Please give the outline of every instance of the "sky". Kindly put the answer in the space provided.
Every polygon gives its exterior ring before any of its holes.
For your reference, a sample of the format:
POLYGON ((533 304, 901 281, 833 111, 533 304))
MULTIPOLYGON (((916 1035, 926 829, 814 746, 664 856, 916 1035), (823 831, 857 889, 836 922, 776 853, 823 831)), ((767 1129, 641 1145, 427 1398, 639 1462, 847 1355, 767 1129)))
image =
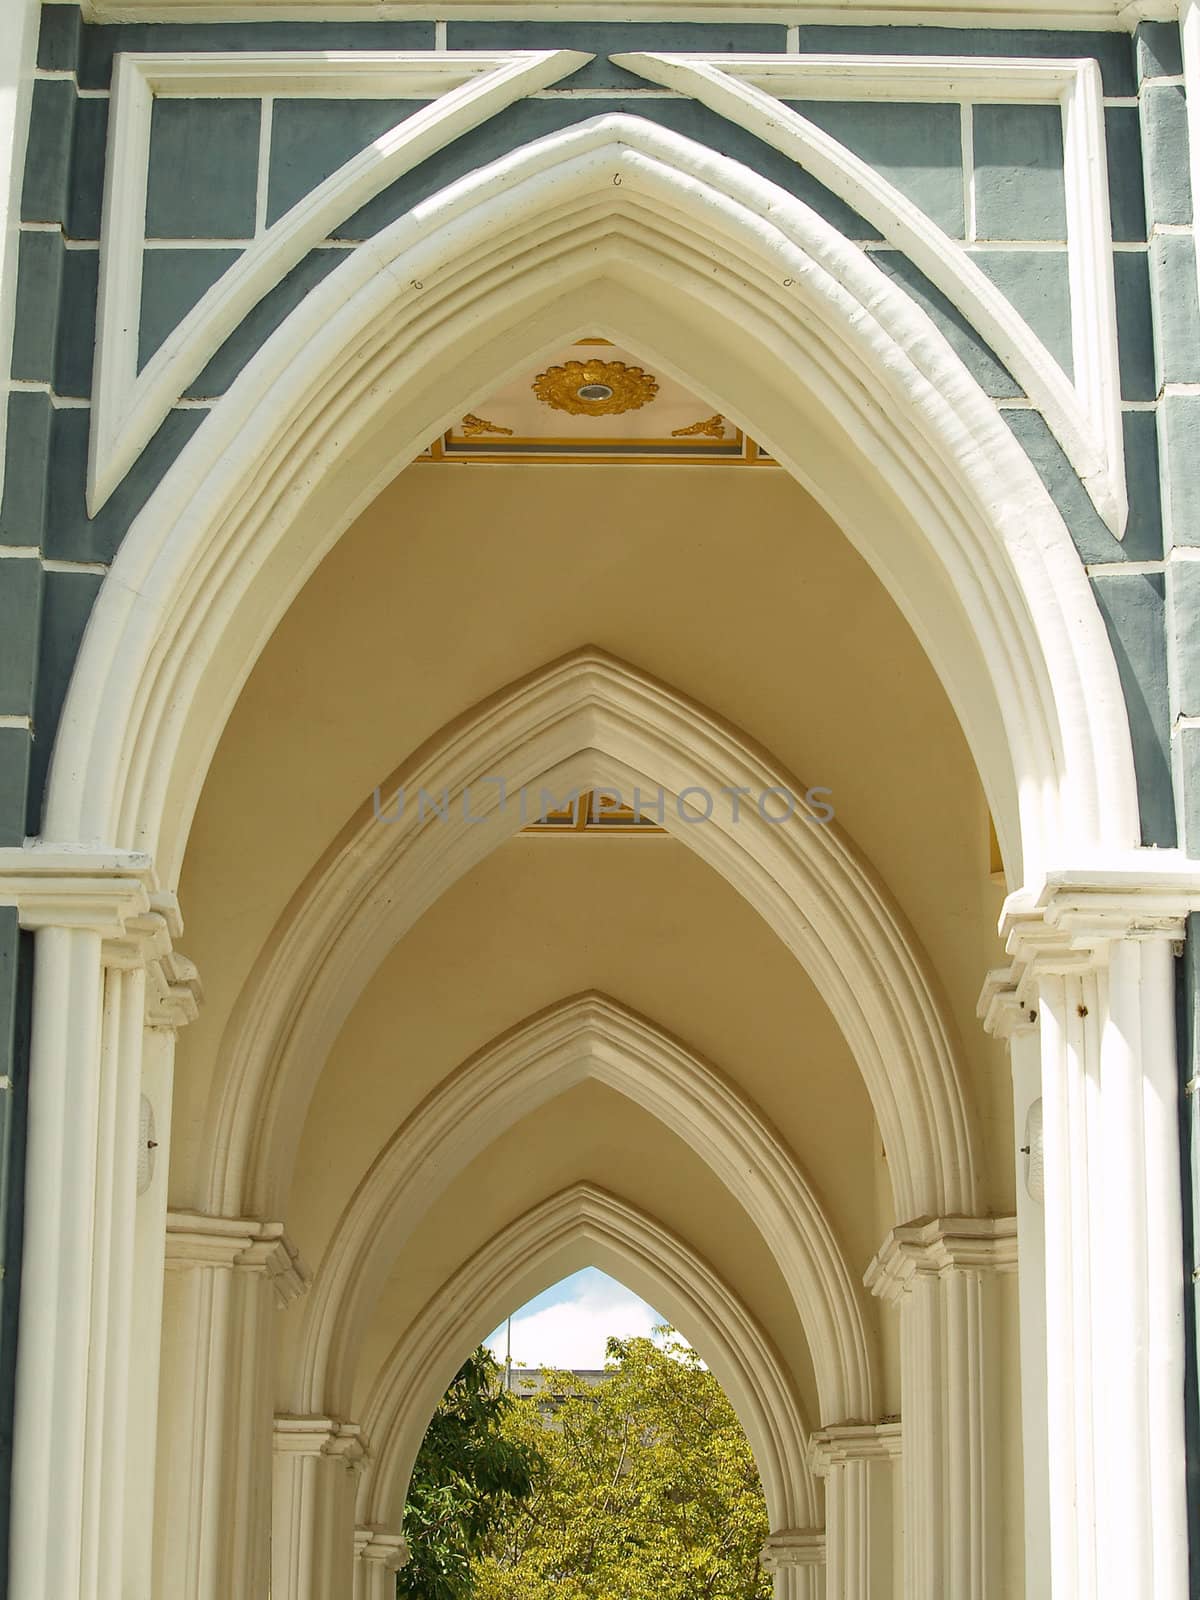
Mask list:
MULTIPOLYGON (((649 1336, 654 1326, 667 1320, 616 1280, 595 1268, 586 1268, 557 1283, 512 1314, 512 1354, 515 1367, 603 1368, 605 1359, 605 1340, 611 1335, 620 1337, 649 1336)), ((506 1325, 502 1324, 485 1342, 501 1364, 505 1358, 506 1325)))

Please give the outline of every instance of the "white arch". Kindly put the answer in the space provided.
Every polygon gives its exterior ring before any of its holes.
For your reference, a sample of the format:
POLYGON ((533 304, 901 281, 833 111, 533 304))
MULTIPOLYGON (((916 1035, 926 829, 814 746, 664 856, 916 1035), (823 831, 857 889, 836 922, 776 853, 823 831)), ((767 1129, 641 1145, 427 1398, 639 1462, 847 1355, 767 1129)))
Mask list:
POLYGON ((664 1122, 706 1162, 760 1231, 792 1294, 810 1346, 823 1422, 874 1417, 875 1354, 857 1285, 819 1202, 776 1132, 734 1086, 673 1038, 602 995, 583 995, 541 1014, 496 1039, 444 1081, 398 1130, 373 1164, 341 1218, 307 1295, 289 1405, 299 1413, 348 1414, 357 1358, 370 1308, 408 1234, 457 1173, 508 1128, 566 1090, 588 1079, 608 1085, 664 1122))
POLYGON ((1138 843, 1137 802, 1124 702, 1107 637, 1068 532, 1031 465, 948 344, 910 298, 809 208, 737 163, 640 119, 610 115, 553 134, 449 187, 355 252, 268 339, 183 452, 130 530, 96 605, 64 710, 47 799, 46 836, 56 841, 136 846, 154 853, 163 886, 175 885, 192 814, 214 746, 245 675, 294 593, 357 511, 463 406, 585 322, 633 345, 751 429, 824 504, 880 574, 919 635, 957 710, 985 783, 1014 885, 1068 854, 1138 843))
MULTIPOLYGON (((715 797, 724 789, 804 793, 804 786, 715 715, 654 679, 596 650, 582 650, 511 686, 435 735, 387 785, 387 796, 400 786, 410 799, 397 822, 384 824, 368 801, 300 893, 243 990, 219 1050, 224 1076, 213 1099, 205 1148, 212 1166, 201 1204, 219 1213, 276 1215, 287 1201, 294 1158, 312 1091, 341 1025, 375 969, 410 926, 449 886, 523 825, 521 806, 501 799, 493 774, 516 790, 619 783, 626 794, 660 785, 671 797, 699 784, 715 797), (420 788, 450 799, 445 818, 416 804, 420 788)), ((804 966, 844 1034, 866 1084, 887 1151, 898 1218, 976 1212, 980 1169, 964 1074, 920 947, 873 873, 837 824, 815 825, 797 815, 783 826, 769 822, 747 801, 735 818, 732 808, 715 804, 711 821, 689 824, 668 804, 664 822, 748 900, 804 966)))
POLYGON ((465 1355, 513 1308, 582 1266, 599 1266, 656 1306, 689 1339, 713 1371, 742 1424, 758 1467, 772 1529, 819 1526, 818 1496, 808 1461, 808 1433, 799 1399, 780 1358, 761 1328, 708 1263, 674 1233, 630 1204, 592 1185, 578 1184, 550 1198, 510 1224, 451 1275, 414 1320, 385 1360, 368 1398, 361 1422, 371 1450, 358 1487, 356 1523, 399 1528, 412 1467, 432 1413, 465 1355))

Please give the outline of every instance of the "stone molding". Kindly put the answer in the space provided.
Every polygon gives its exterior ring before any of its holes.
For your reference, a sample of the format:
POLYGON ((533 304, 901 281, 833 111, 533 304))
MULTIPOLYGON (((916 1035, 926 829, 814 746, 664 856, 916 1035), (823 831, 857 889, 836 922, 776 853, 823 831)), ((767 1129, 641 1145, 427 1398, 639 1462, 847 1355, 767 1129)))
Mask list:
POLYGON ((410 1560, 410 1551, 407 1541, 402 1534, 390 1533, 373 1526, 359 1526, 354 1531, 354 1552, 356 1561, 361 1561, 380 1564, 387 1571, 398 1571, 410 1560))
POLYGON ((864 1283, 871 1292, 890 1303, 898 1302, 920 1276, 940 1277, 955 1271, 1015 1271, 1017 1260, 1017 1218, 953 1217, 911 1222, 892 1230, 864 1273, 864 1283))
POLYGON ((784 1568, 821 1566, 825 1564, 826 1538, 824 1530, 784 1530, 769 1534, 760 1551, 760 1563, 769 1572, 774 1573, 784 1568))
POLYGON ((350 1472, 358 1472, 368 1456, 367 1444, 358 1424, 323 1416, 276 1415, 273 1428, 273 1450, 279 1455, 322 1457, 341 1461, 350 1472))
POLYGON ((167 1219, 165 1261, 166 1270, 209 1268, 267 1274, 281 1307, 291 1303, 307 1290, 311 1278, 297 1251, 287 1238, 283 1223, 241 1218, 225 1218, 187 1212, 169 1212, 167 1219))
POLYGON ((888 1419, 875 1423, 847 1423, 832 1425, 813 1433, 810 1442, 810 1459, 815 1476, 826 1477, 832 1468, 856 1461, 896 1460, 902 1455, 902 1425, 899 1419, 888 1419))

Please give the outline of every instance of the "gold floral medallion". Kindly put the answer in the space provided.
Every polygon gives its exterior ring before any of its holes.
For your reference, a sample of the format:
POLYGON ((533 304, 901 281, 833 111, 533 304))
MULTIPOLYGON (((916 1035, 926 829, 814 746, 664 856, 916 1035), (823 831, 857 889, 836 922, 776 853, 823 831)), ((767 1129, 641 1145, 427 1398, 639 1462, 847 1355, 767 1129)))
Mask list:
POLYGON ((548 369, 535 378, 532 387, 537 399, 550 407, 576 415, 613 415, 640 408, 653 400, 658 392, 658 381, 641 368, 620 362, 593 359, 585 361, 572 361, 548 369))

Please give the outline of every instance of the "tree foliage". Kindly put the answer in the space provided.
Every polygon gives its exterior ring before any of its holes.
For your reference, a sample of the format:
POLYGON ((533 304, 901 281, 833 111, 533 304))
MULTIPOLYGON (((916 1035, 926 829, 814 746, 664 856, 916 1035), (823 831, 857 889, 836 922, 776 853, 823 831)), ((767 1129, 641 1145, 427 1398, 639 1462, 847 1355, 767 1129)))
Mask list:
POLYGON ((478 1600, 769 1600, 772 1586, 757 1557, 769 1525, 751 1449, 718 1382, 689 1347, 664 1328, 662 1346, 646 1338, 608 1341, 608 1380, 596 1387, 584 1387, 569 1373, 547 1372, 540 1401, 519 1403, 503 1415, 505 1439, 543 1458, 530 1497, 511 1500, 472 1564, 472 1590, 478 1600))
POLYGON ((461 1600, 472 1593, 472 1559, 513 1516, 514 1508, 530 1495, 544 1468, 538 1439, 508 1425, 519 1405, 501 1386, 501 1369, 486 1349, 477 1347, 456 1375, 430 1423, 416 1461, 406 1503, 404 1530, 411 1556, 397 1576, 397 1595, 415 1600, 461 1600))

